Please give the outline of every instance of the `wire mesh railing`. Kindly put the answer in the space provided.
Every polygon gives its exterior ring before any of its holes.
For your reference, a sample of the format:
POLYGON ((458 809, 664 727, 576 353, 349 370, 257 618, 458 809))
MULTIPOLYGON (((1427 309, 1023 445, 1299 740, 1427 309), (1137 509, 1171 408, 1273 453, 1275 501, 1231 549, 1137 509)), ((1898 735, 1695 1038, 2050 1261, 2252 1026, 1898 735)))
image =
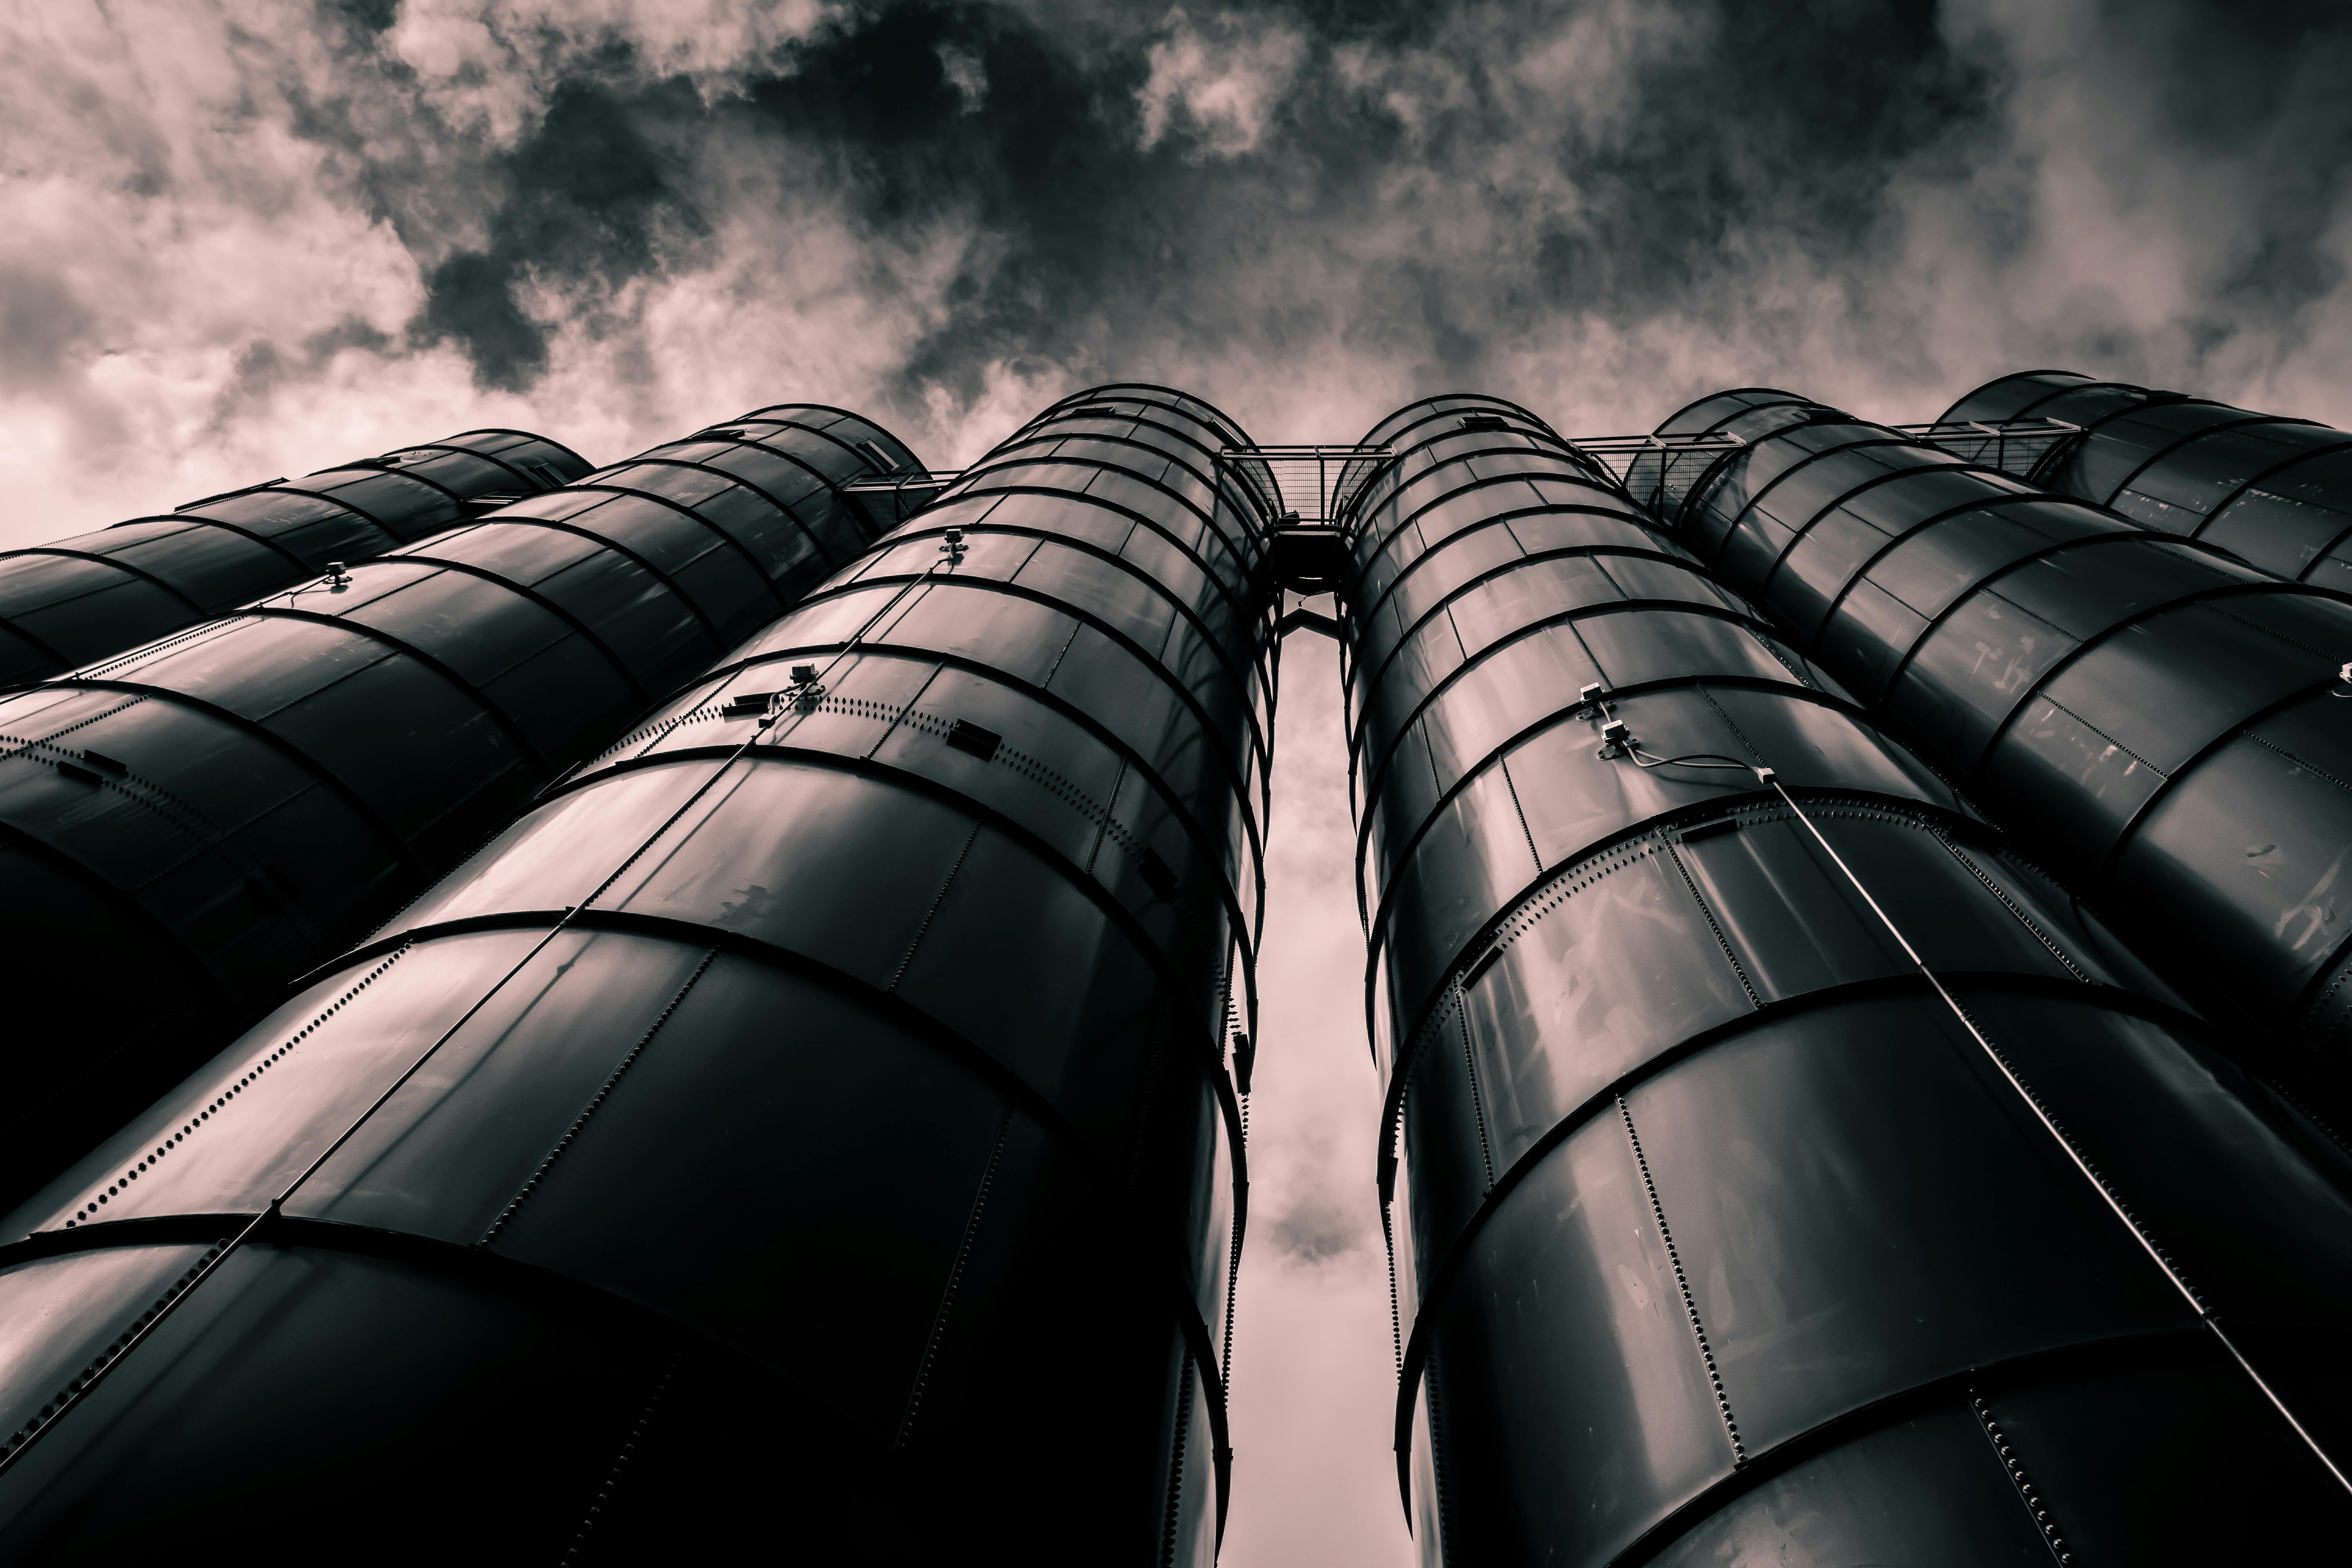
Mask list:
POLYGON ((2054 448, 2082 435, 2084 427, 2058 418, 2029 418, 1999 423, 1956 421, 1895 426, 1904 433, 1943 447, 1969 462, 1982 464, 2021 478, 2033 472, 2054 448))
POLYGON ((1353 493, 1393 451, 1388 445, 1318 445, 1229 447, 1219 455, 1219 466, 1263 492, 1270 485, 1273 514, 1283 527, 1334 527, 1353 493))
MULTIPOLYGON (((1735 434, 1649 435, 1571 438, 1570 445, 1606 468, 1635 500, 1660 511, 1670 511, 1717 460, 1748 443, 1735 434)), ((1997 424, 1970 421, 1937 422, 1888 426, 1902 434, 1942 447, 1967 461, 1996 468, 2023 478, 2041 465, 2053 448, 2081 435, 2082 427, 2062 419, 2032 418, 1997 424)))
MULTIPOLYGON (((1236 490, 1252 498, 1277 529, 1338 527, 1351 499, 1395 452, 1388 445, 1302 444, 1224 447, 1216 458, 1220 490, 1232 501, 1236 490)), ((1633 435, 1570 438, 1570 447, 1609 471, 1636 501, 1667 513, 1717 459, 1747 443, 1735 434, 1689 436, 1633 435)), ((1889 426, 1904 435, 1941 447, 1965 460, 2027 478, 2046 462, 2053 449, 2083 435, 2082 427, 2061 419, 2032 418, 2006 422, 1949 421, 1889 426)), ((886 527, 899 523, 938 497, 961 476, 958 470, 919 470, 853 481, 844 490, 886 527)))

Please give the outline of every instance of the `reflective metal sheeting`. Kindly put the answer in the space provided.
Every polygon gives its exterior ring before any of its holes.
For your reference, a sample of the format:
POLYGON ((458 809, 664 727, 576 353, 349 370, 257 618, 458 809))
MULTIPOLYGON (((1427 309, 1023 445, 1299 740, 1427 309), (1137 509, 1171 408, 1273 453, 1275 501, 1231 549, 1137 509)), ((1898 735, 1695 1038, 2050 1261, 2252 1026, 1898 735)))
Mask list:
POLYGON ((289 480, 281 479, 53 543, 0 552, 0 686, 37 681, 195 625, 254 599, 316 577, 331 561, 356 562, 433 534, 499 501, 557 489, 587 474, 592 465, 556 442, 518 430, 479 429, 289 480))
POLYGON ((2342 1333, 2352 1298, 2352 1158, 2205 1041, 2200 1023, 2047 879, 2015 858, 1948 784, 1878 731, 1857 697, 1542 424, 1504 403, 1454 396, 1412 405, 1373 430, 1400 454, 1362 488, 1352 518, 1346 644, 1372 1032, 1389 1097, 1381 1187, 1391 1205, 1399 1321, 1401 1475, 1425 1562, 1462 1565, 1749 1563, 2213 1563, 2342 1535, 2352 1499, 2294 1422, 2336 1456, 2352 1454, 2344 1373, 2305 1348, 2342 1333))
POLYGON ((2352 592, 2352 434, 2307 420, 2255 413, 2212 401, 2059 371, 2032 371, 1997 379, 1963 398, 1946 418, 1986 421, 2056 416, 2084 427, 2081 437, 2049 454, 2029 478, 2045 488, 2114 509, 2153 530, 2223 549, 2270 574, 2340 592, 2352 592))
POLYGON ((1625 489, 1654 516, 1671 517, 1693 485, 1706 474, 1724 445, 1811 417, 1817 406, 1797 395, 1772 388, 1747 387, 1715 394, 1685 406, 1659 425, 1654 437, 1666 445, 1654 457, 1636 458, 1625 475, 1625 489))
MULTIPOLYGON (((0 1199, 17 1202, 283 999, 289 983, 347 949, 507 824, 532 797, 866 546, 874 529, 838 485, 914 461, 896 441, 855 416, 799 405, 769 409, 467 521, 443 508, 425 538, 368 540, 365 561, 330 501, 268 488, 215 505, 208 532, 188 527, 192 552, 226 540, 351 563, 227 615, 0 697, 0 944, 15 965, 5 1058, 11 1092, 0 1114, 0 1199)), ((438 456, 357 480, 445 497, 411 476, 443 460, 438 456)))
MULTIPOLYGON (((2352 600, 2258 571, 2202 536, 2187 539, 1969 463, 1942 449, 1826 410, 1727 455, 1681 508, 1676 533, 1727 582, 1758 598, 1794 641, 2070 887, 2270 1069, 2294 1079, 2332 1116, 2352 1108, 2343 1076, 2352 1036, 2347 949, 2352 932, 2352 693, 2338 671, 2352 657, 2352 600)), ((2062 463, 2105 462, 2095 447, 2077 444, 2062 463)))
POLYGON ((8 1221, 8 1320, 75 1325, 18 1346, 0 1424, 25 1458, 0 1474, 0 1542, 14 1561, 170 1552, 194 1516, 263 1516, 281 1538, 343 1540, 365 1518, 362 1554, 410 1561, 464 1532, 469 1556, 557 1560, 572 1544, 624 1561, 716 1561, 743 1546, 807 1561, 960 1561, 983 1537, 1034 1563, 1209 1563, 1224 1507, 1223 1357, 1245 1183, 1223 1050, 1257 941, 1272 683, 1264 500, 1218 463, 1241 433, 1211 408, 1164 388, 1117 384, 1057 405, 593 760, 406 911, 8 1221), (163 1300, 171 1310, 79 1406, 55 1416, 58 1395, 163 1300), (243 1238, 176 1297, 220 1237, 243 1238))

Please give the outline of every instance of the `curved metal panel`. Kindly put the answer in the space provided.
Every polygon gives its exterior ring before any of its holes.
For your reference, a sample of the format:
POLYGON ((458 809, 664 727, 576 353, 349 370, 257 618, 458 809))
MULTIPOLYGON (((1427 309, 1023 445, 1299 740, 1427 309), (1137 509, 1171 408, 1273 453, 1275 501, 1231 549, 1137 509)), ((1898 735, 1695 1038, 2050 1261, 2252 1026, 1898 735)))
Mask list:
POLYGON ((1940 416, 1936 423, 1945 425, 1971 421, 2003 422, 2035 416, 2057 396, 2095 384, 2095 378, 2072 371, 2045 369, 2015 373, 1998 377, 1964 395, 1940 416))
MULTIPOLYGON (((2321 1130, 2214 1051, 2171 993, 2046 878, 2011 857, 1951 786, 1879 731, 1857 699, 1590 465, 1499 408, 1487 451, 1454 461, 1455 428, 1391 424, 1400 453, 1361 493, 1346 616, 1375 1051, 1389 1088, 1381 1146, 1403 1345, 1396 1436, 1410 1508, 1449 1563, 1701 1562, 1788 1543, 1831 1553, 1916 1555, 1930 1531, 1953 1562, 2047 1550, 2044 1515, 2061 1510, 2085 1539, 2203 1507, 2192 1494, 2128 1493, 2070 1470, 2022 1411, 2047 1406, 2097 1424, 2070 1392, 2097 1368, 2179 1394, 2178 1409, 2128 1418, 2220 1466, 2257 1447, 2273 1466, 2262 1493, 2282 1529, 2340 1529, 2352 1498, 2262 1390, 2289 1390, 2294 1415, 2336 1454, 2352 1438, 2294 1342, 2337 1327, 2352 1271, 2352 1161, 2321 1130), (2051 1467, 2047 1506, 2009 1485, 2004 1455, 2051 1467), (1971 1400, 2021 1412, 2006 1448, 1985 1438, 1971 1400), (2234 1323, 2241 1366, 2211 1334, 2216 1315, 2234 1323)), ((1850 426, 1774 426, 1810 404, 1736 399, 1704 418, 1756 422, 1698 495, 1763 496, 1854 440, 1850 426)), ((1720 559, 1735 531, 1688 531, 1720 559)))
POLYGON ((39 680, 198 624, 241 604, 314 577, 331 560, 352 562, 378 555, 507 500, 560 488, 587 473, 591 466, 557 443, 525 432, 483 429, 325 470, 184 505, 170 515, 134 519, 109 529, 38 546, 0 552, 0 686, 39 680))
POLYGON ((2267 574, 2341 592, 2352 591, 2352 435, 2306 420, 2250 412, 2211 401, 2063 372, 2036 372, 2003 378, 1968 395, 1955 409, 1985 407, 1969 418, 2016 417, 2001 409, 2038 413, 2063 403, 2075 411, 2063 416, 2087 426, 2080 440, 2046 458, 2033 478, 2052 489, 2112 508, 2151 529, 2200 541, 2229 552, 2267 574))
POLYGON ((412 1562, 464 1541, 466 1551, 519 1562, 592 1552, 618 1561, 720 1561, 782 1534, 832 1561, 858 1561, 898 1530, 835 1454, 823 1407, 785 1375, 624 1302, 467 1249, 411 1245, 327 1226, 292 1227, 224 1258, 213 1236, 159 1236, 150 1244, 25 1261, 0 1274, 12 1324, 70 1324, 96 1343, 40 1346, 9 1366, 12 1426, 55 1404, 72 1378, 114 1363, 123 1335, 163 1306, 185 1303, 91 1395, 91 1405, 22 1456, 0 1500, 0 1530, 16 1562, 133 1561, 187 1554, 191 1520, 234 1535, 255 1515, 223 1512, 230 1499, 267 1507, 268 1543, 243 1542, 243 1555, 276 1558, 336 1541, 335 1556, 362 1563, 412 1562), (218 1264, 194 1291, 192 1275, 218 1264))
MULTIPOLYGON (((451 527, 440 513, 426 536, 121 655, 0 697, 0 919, 20 973, 59 977, 31 991, 19 1053, 38 1059, 39 1090, 12 1101, 0 1190, 20 1196, 281 996, 288 981, 340 953, 510 820, 536 794, 613 740, 635 718, 804 594, 836 565, 819 533, 871 527, 836 495, 841 484, 878 472, 881 458, 830 433, 846 416, 769 409, 732 436, 706 435, 451 527), (175 984, 92 988, 96 976, 159 948, 172 953, 175 984), (722 470, 789 464, 807 480, 783 502, 722 470), (89 1033, 93 994, 106 994, 100 1035, 89 1033), (684 448, 709 459, 691 468, 670 456, 684 448)), ((418 486, 456 460, 554 472, 535 437, 492 432, 488 458, 442 446, 400 454, 352 480, 418 486)), ((280 488, 217 505, 292 506, 280 488)))
MULTIPOLYGON (((136 1272, 119 1254, 158 1230, 227 1224, 236 1259, 319 1258, 346 1237, 382 1237, 562 1283, 564 1343, 597 1310, 643 1313, 623 1353, 634 1363, 686 1342, 760 1371, 714 1427, 799 1424, 841 1484, 906 1533, 861 1542, 859 1558, 931 1561, 968 1537, 970 1510, 1014 1506, 1041 1562, 1208 1561, 1225 1506, 1223 1354, 1247 1184, 1224 1043, 1248 1018, 1275 636, 1259 556, 1274 499, 1247 482, 1217 489, 1215 457, 1239 435, 1181 396, 1126 385, 1076 399, 1001 452, 584 765, 420 900, 21 1210, 6 1228, 25 1266, 136 1272), (1203 483, 1169 479, 1171 458, 1140 426, 1188 430, 1203 483)), ((185 1453, 249 1453, 248 1475, 286 1435, 215 1423, 204 1404, 131 1404, 172 1494, 185 1453)), ((268 1330, 230 1323, 236 1279, 224 1274, 223 1306, 173 1308, 184 1357, 256 1369, 288 1352, 268 1330)), ((567 1451, 519 1476, 532 1520, 594 1489, 604 1458, 567 1451)), ((83 1471, 44 1468, 37 1502, 0 1472, 0 1516, 49 1517, 83 1471)), ((453 1351, 446 1384, 413 1400, 496 1399, 453 1351)), ((310 1408, 284 1415, 331 1448, 341 1416, 310 1408)), ((591 483, 653 494, 652 458, 591 483)), ((363 1377, 352 1418, 394 1396, 363 1377)), ((385 1373, 422 1383, 440 1374, 414 1359, 385 1373)), ((98 1468, 100 1493, 133 1470, 98 1468)), ((677 573, 647 538, 641 558, 677 573)))
POLYGON ((1810 419, 1818 406, 1795 394, 1773 388, 1748 387, 1716 394, 1690 404, 1664 421, 1650 438, 1654 450, 1634 455, 1623 474, 1625 491, 1658 517, 1672 517, 1692 488, 1717 465, 1724 453, 1774 429, 1810 419))
MULTIPOLYGON (((2263 574, 2221 551, 1983 468, 1885 428, 1826 413, 1728 454, 1681 510, 1677 532, 1701 557, 1771 611, 1796 643, 2106 916, 2153 963, 2234 1033, 2250 1058, 2304 1079, 2332 1105, 2344 1104, 2341 1002, 2352 932, 2346 858, 2352 844, 2352 751, 2336 714, 2340 667, 2352 660, 2352 601, 2263 574)), ((2169 402, 2145 410, 2200 429, 2236 428, 2206 405, 2169 402)), ((2108 447, 2083 447, 2074 471, 2126 468, 2108 447)))

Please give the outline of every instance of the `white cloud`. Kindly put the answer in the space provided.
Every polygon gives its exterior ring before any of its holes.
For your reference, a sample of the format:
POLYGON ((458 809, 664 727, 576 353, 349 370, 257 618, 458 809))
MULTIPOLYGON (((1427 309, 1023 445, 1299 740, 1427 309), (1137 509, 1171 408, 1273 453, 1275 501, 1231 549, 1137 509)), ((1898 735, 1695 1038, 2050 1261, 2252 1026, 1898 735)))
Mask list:
POLYGON ((943 74, 962 98, 964 112, 977 112, 985 106, 988 88, 984 62, 970 50, 943 43, 935 49, 943 74))
POLYGON ((1293 26, 1232 13, 1220 13, 1199 24, 1182 8, 1168 13, 1168 36, 1148 50, 1150 75, 1137 95, 1142 112, 1141 145, 1147 150, 1156 146, 1180 118, 1199 130, 1208 151, 1224 158, 1255 150, 1307 52, 1307 38, 1293 26))

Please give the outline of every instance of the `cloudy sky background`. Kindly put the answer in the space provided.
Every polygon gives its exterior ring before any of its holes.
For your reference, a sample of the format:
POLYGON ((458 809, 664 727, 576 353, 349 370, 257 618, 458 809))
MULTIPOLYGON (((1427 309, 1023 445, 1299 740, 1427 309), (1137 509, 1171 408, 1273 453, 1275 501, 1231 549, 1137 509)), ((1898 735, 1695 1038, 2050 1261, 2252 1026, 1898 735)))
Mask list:
MULTIPOLYGON (((1466 386, 1517 398, 1571 434, 1633 432, 1721 385, 1779 383, 1884 419, 1923 419, 2000 371, 2061 364, 2350 425, 2352 14, 2340 5, 1973 0, 1941 6, 1817 0, 1804 8, 1682 0, 1528 5, 834 4, 824 0, 0 0, 0 546, 59 536, 242 484, 488 423, 540 429, 604 462, 763 402, 808 398, 877 416, 938 467, 970 461, 1048 397, 1109 377, 1166 381, 1210 396, 1263 440, 1346 440, 1408 397, 1466 386)), ((1238 1489, 1226 1561, 1238 1565, 1401 1561, 1387 1453, 1388 1307, 1369 1180, 1374 1096, 1362 1044, 1332 657, 1296 637, 1286 662, 1251 1238, 1235 1353, 1238 1489)))

